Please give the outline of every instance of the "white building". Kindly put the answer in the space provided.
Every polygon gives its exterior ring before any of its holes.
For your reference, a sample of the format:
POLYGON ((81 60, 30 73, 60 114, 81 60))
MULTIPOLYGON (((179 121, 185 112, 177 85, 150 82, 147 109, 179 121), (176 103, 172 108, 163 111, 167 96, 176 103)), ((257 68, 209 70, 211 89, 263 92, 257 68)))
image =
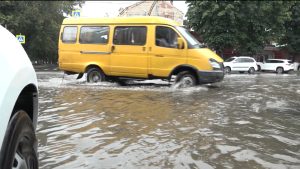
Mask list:
POLYGON ((171 19, 176 21, 180 23, 181 24, 183 24, 183 21, 184 13, 175 7, 173 5, 173 1, 142 1, 138 2, 125 8, 126 9, 121 8, 119 11, 119 16, 159 16, 171 19))

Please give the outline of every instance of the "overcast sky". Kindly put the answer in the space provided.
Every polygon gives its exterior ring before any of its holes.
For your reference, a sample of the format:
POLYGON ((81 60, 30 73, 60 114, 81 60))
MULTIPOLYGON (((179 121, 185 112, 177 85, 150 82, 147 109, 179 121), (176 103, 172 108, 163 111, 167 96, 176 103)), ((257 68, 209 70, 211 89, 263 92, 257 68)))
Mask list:
MULTIPOLYGON (((110 17, 114 17, 118 16, 120 7, 121 8, 124 8, 137 2, 139 1, 85 1, 85 3, 82 7, 81 12, 81 17, 106 17, 106 16, 110 17)), ((185 16, 187 9, 187 4, 185 4, 185 1, 173 1, 173 5, 184 13, 185 16)))

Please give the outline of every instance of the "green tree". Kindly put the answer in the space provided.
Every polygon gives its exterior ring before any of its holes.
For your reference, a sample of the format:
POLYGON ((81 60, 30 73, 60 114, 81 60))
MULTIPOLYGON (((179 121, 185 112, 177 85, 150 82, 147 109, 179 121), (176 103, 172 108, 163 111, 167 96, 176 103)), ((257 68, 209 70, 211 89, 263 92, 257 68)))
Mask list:
POLYGON ((188 22, 191 27, 201 35, 208 46, 215 49, 220 54, 227 48, 233 48, 241 54, 248 55, 253 55, 262 50, 264 45, 277 40, 282 37, 285 29, 284 26, 285 21, 289 19, 290 15, 289 8, 291 3, 285 3, 281 1, 217 1, 187 1, 189 9, 188 8, 187 16, 188 22))
POLYGON ((37 60, 50 63, 55 63, 57 60, 57 51, 58 41, 60 26, 64 18, 64 15, 70 14, 77 4, 81 7, 82 1, 0 1, 0 24, 4 26, 14 34, 20 34, 26 35, 26 44, 23 45, 31 60, 37 60))
POLYGON ((300 54, 300 2, 298 1, 290 2, 291 3, 293 3, 290 8, 291 14, 291 19, 285 22, 285 31, 286 29, 285 35, 282 39, 281 44, 287 45, 285 46, 291 54, 300 54))

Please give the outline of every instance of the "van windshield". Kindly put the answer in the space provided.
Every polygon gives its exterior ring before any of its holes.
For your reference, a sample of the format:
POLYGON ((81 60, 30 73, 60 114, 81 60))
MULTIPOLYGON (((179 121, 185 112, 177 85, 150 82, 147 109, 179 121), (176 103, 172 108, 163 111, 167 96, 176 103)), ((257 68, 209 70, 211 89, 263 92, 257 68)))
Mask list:
POLYGON ((182 27, 178 26, 176 26, 176 28, 187 41, 188 43, 188 48, 193 48, 191 49, 199 48, 203 48, 205 47, 204 44, 200 43, 188 30, 182 27))

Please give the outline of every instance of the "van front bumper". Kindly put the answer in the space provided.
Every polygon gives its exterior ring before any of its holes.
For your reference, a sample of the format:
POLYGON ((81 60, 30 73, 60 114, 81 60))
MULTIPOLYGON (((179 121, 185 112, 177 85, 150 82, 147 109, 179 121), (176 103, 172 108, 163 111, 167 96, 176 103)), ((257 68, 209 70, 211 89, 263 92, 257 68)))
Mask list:
POLYGON ((211 83, 219 82, 223 80, 224 78, 224 72, 221 70, 217 70, 219 71, 198 71, 198 76, 199 82, 200 84, 211 83))

